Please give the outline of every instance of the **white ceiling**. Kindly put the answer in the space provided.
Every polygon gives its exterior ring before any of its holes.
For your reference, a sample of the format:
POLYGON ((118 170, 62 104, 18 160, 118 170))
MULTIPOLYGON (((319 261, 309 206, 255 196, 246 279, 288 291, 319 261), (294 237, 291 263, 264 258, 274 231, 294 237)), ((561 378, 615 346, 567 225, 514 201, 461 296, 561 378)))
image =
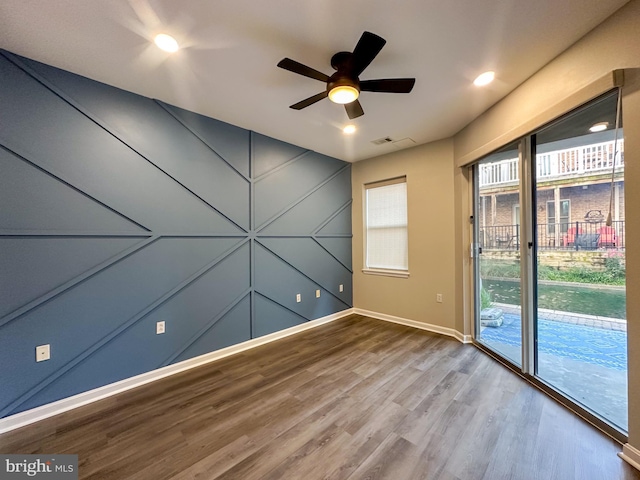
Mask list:
POLYGON ((46 0, 0 0, 0 48, 134 92, 151 97, 344 160, 355 161, 397 150, 392 144, 376 146, 370 141, 388 136, 397 141, 408 137, 420 144, 452 136, 629 0, 334 0, 46 0), (362 93, 360 99, 366 115, 349 122, 343 107, 324 100, 299 112, 287 107, 324 89, 324 84, 275 67, 286 56, 330 75, 333 71, 328 61, 335 52, 352 50, 365 29, 384 37, 388 43, 359 79, 415 77, 417 82, 411 94, 362 93), (172 34, 184 48, 174 54, 163 53, 149 42, 158 31, 172 34), (497 80, 481 90, 470 83, 485 70, 496 70, 497 80), (342 134, 341 127, 353 122, 359 129, 352 137, 342 134))

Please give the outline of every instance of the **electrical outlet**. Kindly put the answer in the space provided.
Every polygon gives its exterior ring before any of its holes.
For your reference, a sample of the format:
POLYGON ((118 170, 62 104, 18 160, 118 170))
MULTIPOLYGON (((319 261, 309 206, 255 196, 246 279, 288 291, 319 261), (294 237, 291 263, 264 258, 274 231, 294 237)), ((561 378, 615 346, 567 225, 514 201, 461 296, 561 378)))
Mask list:
POLYGON ((320 298, 321 294, 321 291, 318 289, 317 289, 315 294, 316 298, 320 298))
POLYGON ((164 334, 166 330, 165 329, 165 321, 158 321, 156 325, 156 334, 164 334))
POLYGON ((301 294, 297 293, 299 294, 296 294, 296 302, 299 303, 301 302, 301 294))
POLYGON ((46 345, 37 346, 36 349, 36 362, 38 362, 45 361, 50 359, 50 344, 46 344, 46 345))
POLYGON ((339 286, 339 292, 343 292, 344 290, 344 286, 345 285, 341 284, 339 286))
POLYGON ((439 293, 437 294, 436 295, 436 300, 438 303, 442 303, 443 301, 443 295, 439 293))

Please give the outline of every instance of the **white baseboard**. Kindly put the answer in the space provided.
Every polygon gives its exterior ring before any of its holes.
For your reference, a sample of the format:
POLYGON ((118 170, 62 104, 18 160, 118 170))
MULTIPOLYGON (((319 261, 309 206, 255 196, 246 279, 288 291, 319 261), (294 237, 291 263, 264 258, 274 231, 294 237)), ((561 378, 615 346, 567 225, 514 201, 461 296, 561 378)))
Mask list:
POLYGON ((463 343, 471 343, 471 336, 462 334, 454 329, 403 318, 381 313, 366 310, 357 308, 353 308, 353 313, 377 319, 399 324, 435 333, 437 333, 452 337, 463 343))
POLYGON ((640 470, 640 450, 639 450, 627 443, 623 447, 623 451, 617 454, 618 456, 638 470, 640 470))
POLYGON ((247 341, 155 370, 132 377, 29 410, 0 419, 0 434, 19 428, 62 413, 126 391, 196 367, 287 337, 339 319, 354 313, 353 308, 345 310, 280 331, 247 341))
POLYGON ((458 331, 454 329, 454 337, 462 343, 465 344, 471 344, 472 342, 472 336, 470 335, 464 335, 458 331))

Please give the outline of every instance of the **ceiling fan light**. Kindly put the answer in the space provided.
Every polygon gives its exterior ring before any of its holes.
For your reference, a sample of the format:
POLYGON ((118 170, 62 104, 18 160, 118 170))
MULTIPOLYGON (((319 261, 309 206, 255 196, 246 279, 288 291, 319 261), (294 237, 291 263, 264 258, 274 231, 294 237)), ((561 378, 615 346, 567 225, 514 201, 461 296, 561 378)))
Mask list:
POLYGON ((350 103, 354 101, 358 98, 359 94, 358 89, 352 86, 346 85, 340 85, 331 89, 328 95, 330 100, 335 103, 342 104, 346 104, 350 103))

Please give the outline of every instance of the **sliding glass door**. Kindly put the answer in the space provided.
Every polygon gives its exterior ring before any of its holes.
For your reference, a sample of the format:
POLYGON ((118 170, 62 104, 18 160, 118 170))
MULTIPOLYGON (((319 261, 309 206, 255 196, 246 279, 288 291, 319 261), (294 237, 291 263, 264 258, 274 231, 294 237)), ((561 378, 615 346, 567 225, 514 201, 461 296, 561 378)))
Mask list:
POLYGON ((478 271, 477 279, 479 304, 476 338, 517 365, 521 365, 521 354, 522 346, 520 300, 520 223, 519 219, 520 191, 519 171, 520 163, 518 142, 506 147, 484 159, 477 167, 477 196, 476 200, 478 271))
MULTIPOLYGON (((537 228, 537 375, 544 381, 623 430, 627 429, 627 387, 625 287, 624 184, 623 142, 619 140, 616 147, 616 117, 617 95, 613 94, 600 99, 536 133, 535 207, 537 228)), ((623 136, 619 127, 618 140, 623 136)))
POLYGON ((474 166, 475 200, 474 228, 477 312, 475 340, 521 369, 524 373, 619 431, 627 431, 627 381, 625 287, 624 164, 622 126, 616 126, 618 96, 616 92, 598 99, 546 127, 487 157, 474 166))

